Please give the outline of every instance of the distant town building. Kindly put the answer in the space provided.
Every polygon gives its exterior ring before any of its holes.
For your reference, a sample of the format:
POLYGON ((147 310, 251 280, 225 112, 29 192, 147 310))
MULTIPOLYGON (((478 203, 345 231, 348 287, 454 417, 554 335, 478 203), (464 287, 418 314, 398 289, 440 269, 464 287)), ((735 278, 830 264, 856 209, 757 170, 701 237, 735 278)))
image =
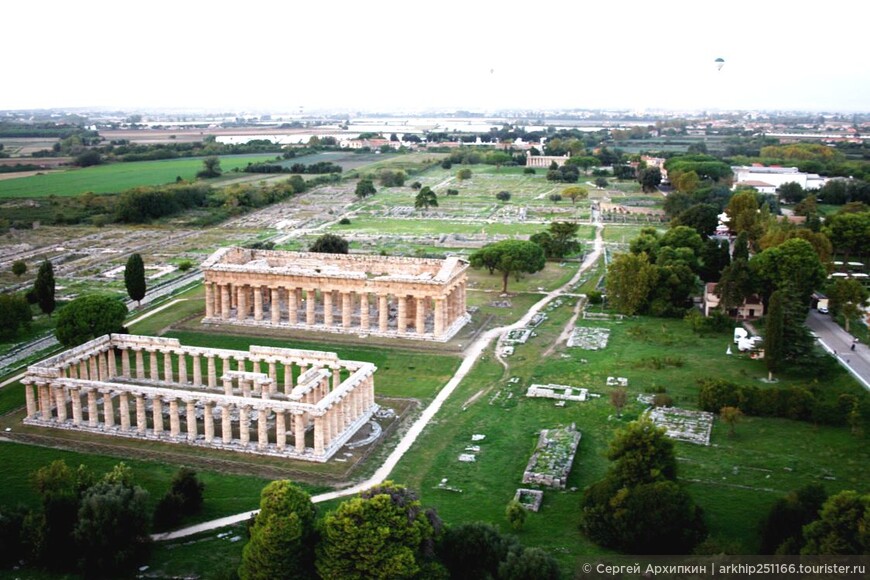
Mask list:
MULTIPOLYGON (((727 313, 730 316, 740 319, 753 319, 763 316, 764 312, 764 306, 761 299, 758 295, 752 295, 745 300, 743 304, 727 313)), ((718 283, 706 283, 705 287, 703 301, 703 310, 705 316, 709 316, 711 311, 719 308, 720 300, 719 296, 714 292, 718 283)))
POLYGON ((733 189, 740 187, 753 187, 762 193, 775 193, 778 188, 787 183, 796 183, 806 190, 813 190, 818 189, 825 185, 828 179, 815 174, 800 172, 797 167, 786 167, 753 165, 751 166, 735 166, 731 167, 734 177, 734 184, 733 189))

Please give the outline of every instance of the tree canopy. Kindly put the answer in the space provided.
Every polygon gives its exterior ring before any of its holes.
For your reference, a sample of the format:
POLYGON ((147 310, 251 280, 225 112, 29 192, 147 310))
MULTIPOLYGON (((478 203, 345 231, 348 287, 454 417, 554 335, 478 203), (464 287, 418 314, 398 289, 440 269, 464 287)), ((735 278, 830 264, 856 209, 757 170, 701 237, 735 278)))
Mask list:
POLYGON ((146 286, 144 262, 140 254, 134 253, 127 260, 124 272, 124 276, 125 286, 129 297, 134 300, 139 304, 146 293, 146 286))
POLYGON ((78 345, 105 334, 126 332, 123 323, 127 313, 127 308, 122 302, 109 296, 101 295, 90 295, 77 298, 65 305, 58 316, 55 332, 58 341, 65 346, 69 347, 78 345))
POLYGON ((337 254, 349 254, 349 245, 348 241, 341 237, 334 234, 323 234, 314 241, 308 249, 309 252, 337 254))
POLYGON ((630 253, 616 254, 608 268, 606 282, 608 299, 615 309, 624 314, 633 315, 640 311, 644 306, 656 279, 655 269, 649 261, 649 256, 644 252, 637 254, 630 253))
POLYGON ((376 192, 373 182, 370 178, 363 178, 358 181, 356 186, 355 191, 356 196, 360 198, 364 198, 375 194, 376 192))
POLYGON ((415 209, 425 210, 431 207, 438 207, 438 201, 436 193, 428 186, 423 186, 416 195, 414 205, 415 209))
POLYGON ((524 273, 534 273, 544 269, 546 262, 544 249, 534 242, 517 240, 505 240, 485 246, 469 256, 471 266, 475 268, 486 267, 492 272, 497 271, 501 273, 503 278, 503 284, 502 293, 508 293, 508 280, 511 275, 518 277, 524 273))
POLYGON ((44 260, 40 266, 34 284, 33 291, 38 305, 41 311, 50 317, 56 307, 55 294, 55 280, 52 262, 48 260, 44 260))

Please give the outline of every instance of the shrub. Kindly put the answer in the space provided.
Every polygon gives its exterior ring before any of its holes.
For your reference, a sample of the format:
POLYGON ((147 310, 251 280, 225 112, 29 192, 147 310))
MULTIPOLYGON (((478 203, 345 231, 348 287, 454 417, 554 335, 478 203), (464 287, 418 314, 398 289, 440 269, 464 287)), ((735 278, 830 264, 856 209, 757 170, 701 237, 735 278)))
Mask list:
POLYGON ((532 175, 536 173, 536 170, 533 168, 527 167, 523 169, 523 174, 532 174, 532 175))
POLYGON ((349 225, 351 224, 351 220, 349 218, 345 217, 338 221, 338 223, 341 225, 349 225))

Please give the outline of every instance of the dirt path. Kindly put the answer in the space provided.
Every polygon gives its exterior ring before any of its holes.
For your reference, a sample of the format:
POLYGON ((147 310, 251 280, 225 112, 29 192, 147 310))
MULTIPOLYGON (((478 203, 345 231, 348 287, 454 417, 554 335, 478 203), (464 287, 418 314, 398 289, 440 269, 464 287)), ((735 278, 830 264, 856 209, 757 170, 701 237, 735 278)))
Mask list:
MULTIPOLYGON (((603 251, 602 225, 597 224, 594 250, 588 255, 575 275, 563 286, 546 294, 543 298, 531 307, 524 316, 511 325, 490 329, 484 333, 467 348, 460 366, 452 377, 406 433, 384 462, 369 479, 346 488, 313 496, 311 501, 318 503, 356 494, 386 480, 399 461, 415 442, 424 429, 474 366, 482 354, 495 338, 500 343, 511 330, 525 327, 535 315, 554 299, 560 296, 579 281, 583 273, 595 264, 603 251)), ((151 535, 154 541, 172 540, 246 521, 259 510, 254 510, 206 522, 171 532, 151 535)))
POLYGON ((546 358, 552 354, 559 344, 568 340, 570 337, 575 327, 578 318, 583 306, 585 303, 585 299, 580 298, 575 306, 574 311, 572 316, 566 324, 559 336, 549 348, 542 354, 542 358, 546 358))

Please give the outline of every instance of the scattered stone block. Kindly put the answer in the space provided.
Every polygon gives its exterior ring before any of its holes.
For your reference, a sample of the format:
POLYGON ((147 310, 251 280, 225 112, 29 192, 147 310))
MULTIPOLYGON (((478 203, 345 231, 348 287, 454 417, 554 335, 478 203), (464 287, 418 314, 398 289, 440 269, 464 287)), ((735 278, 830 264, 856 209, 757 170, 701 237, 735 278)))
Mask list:
POLYGON ((570 347, 578 347, 587 350, 600 350, 606 348, 608 342, 610 330, 606 328, 594 327, 578 327, 573 331, 566 344, 570 347))
POLYGON ((485 439, 487 435, 481 434, 473 434, 471 438, 472 441, 480 441, 485 439))
POLYGON ((538 512, 542 503, 543 497, 543 491, 523 488, 518 488, 513 499, 517 501, 528 511, 538 512))
POLYGON ((656 425, 665 427, 667 436, 672 439, 710 446, 710 436, 714 417, 713 413, 682 409, 674 407, 658 407, 648 410, 649 416, 656 425))
POLYGON ((553 384, 544 385, 540 384, 531 384, 526 393, 526 397, 534 397, 558 399, 564 401, 568 400, 581 402, 587 400, 588 391, 587 389, 565 385, 553 384))
POLYGON ((565 489, 568 476, 581 438, 581 434, 573 423, 567 428, 548 429, 542 430, 539 437, 537 447, 530 460, 523 475, 522 483, 539 485, 561 489, 565 489))
POLYGON ((476 457, 474 454, 465 453, 461 454, 460 453, 458 460, 461 462, 476 462, 476 457))

